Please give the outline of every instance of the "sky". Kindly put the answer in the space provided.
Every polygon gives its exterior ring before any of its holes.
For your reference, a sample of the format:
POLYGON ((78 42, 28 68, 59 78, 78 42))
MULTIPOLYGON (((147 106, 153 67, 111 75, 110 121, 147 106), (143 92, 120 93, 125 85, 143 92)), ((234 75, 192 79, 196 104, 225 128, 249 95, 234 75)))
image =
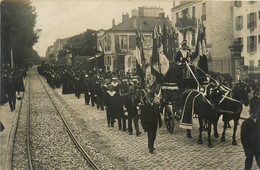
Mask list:
POLYGON ((100 29, 107 29, 111 28, 112 24, 112 19, 115 19, 116 25, 122 21, 122 13, 129 13, 131 18, 131 10, 142 6, 151 7, 159 7, 163 8, 166 16, 168 15, 171 20, 171 9, 173 6, 173 0, 31 0, 32 4, 36 8, 37 16, 38 14, 37 20, 36 29, 42 29, 38 42, 32 47, 37 51, 40 56, 44 57, 48 46, 52 46, 56 39, 70 37, 83 32, 89 29, 99 30, 100 29))

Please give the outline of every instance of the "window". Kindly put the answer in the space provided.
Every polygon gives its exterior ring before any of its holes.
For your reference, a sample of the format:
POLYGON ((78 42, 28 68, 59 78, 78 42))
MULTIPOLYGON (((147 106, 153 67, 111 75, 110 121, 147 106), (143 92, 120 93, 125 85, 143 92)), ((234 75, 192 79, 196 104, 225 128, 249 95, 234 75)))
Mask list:
MULTIPOLYGON (((243 37, 240 37, 238 38, 237 39, 239 45, 243 45, 243 37)), ((243 50, 243 46, 241 50, 242 52, 243 50)))
POLYGON ((105 58, 105 62, 104 60, 106 66, 111 66, 111 64, 112 56, 106 56, 105 58))
POLYGON ((178 11, 176 14, 176 22, 177 22, 179 18, 178 15, 178 11))
POLYGON ((127 49, 127 35, 121 35, 120 38, 120 48, 123 49, 127 49))
POLYGON ((250 29, 257 27, 256 26, 256 13, 251 13, 247 15, 247 28, 250 29))
POLYGON ((258 67, 260 67, 260 60, 258 60, 258 67))
POLYGON ((192 7, 192 17, 194 20, 195 16, 195 7, 192 7))
POLYGON ((187 8, 183 10, 182 11, 182 17, 188 17, 189 13, 188 12, 188 8, 187 8))
POLYGON ((260 35, 258 35, 258 43, 260 43, 260 35))
POLYGON ((257 36, 250 36, 248 37, 247 38, 247 52, 249 53, 256 52, 257 48, 257 40, 256 42, 257 36))
POLYGON ((235 19, 236 26, 236 30, 240 30, 243 29, 243 16, 237 16, 235 19))
POLYGON ((258 11, 258 19, 260 19, 260 11, 258 11))
POLYGON ((144 35, 144 47, 151 47, 152 45, 152 40, 151 35, 144 35))
POLYGON ((250 60, 249 65, 250 67, 254 67, 254 60, 250 60))
POLYGON ((255 0, 250 0, 248 3, 252 5, 253 4, 255 3, 255 0))
POLYGON ((234 6, 237 7, 241 7, 242 6, 242 2, 240 1, 234 1, 234 6))

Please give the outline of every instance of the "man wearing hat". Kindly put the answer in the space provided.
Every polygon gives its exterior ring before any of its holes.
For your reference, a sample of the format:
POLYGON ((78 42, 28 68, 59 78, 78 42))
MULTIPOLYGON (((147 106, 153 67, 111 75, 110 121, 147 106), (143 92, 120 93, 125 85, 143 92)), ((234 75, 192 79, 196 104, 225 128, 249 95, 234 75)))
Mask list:
POLYGON ((242 142, 246 158, 245 163, 245 169, 251 169, 252 167, 253 157, 254 159, 255 156, 258 167, 260 168, 260 146, 259 148, 260 140, 260 100, 258 96, 256 95, 257 91, 254 91, 254 97, 251 99, 250 104, 250 118, 247 119, 242 123, 241 128, 241 142, 242 142))
POLYGON ((141 107, 141 120, 142 126, 145 132, 147 132, 148 140, 148 148, 150 153, 153 153, 154 149, 155 150, 154 146, 154 142, 156 138, 156 134, 158 125, 159 123, 159 129, 162 125, 162 122, 160 114, 159 107, 154 101, 154 93, 150 91, 149 96, 148 96, 144 98, 144 103, 141 107))
POLYGON ((181 50, 176 53, 175 62, 180 63, 187 61, 187 60, 190 61, 189 53, 187 44, 187 40, 183 40, 181 44, 182 47, 181 50))

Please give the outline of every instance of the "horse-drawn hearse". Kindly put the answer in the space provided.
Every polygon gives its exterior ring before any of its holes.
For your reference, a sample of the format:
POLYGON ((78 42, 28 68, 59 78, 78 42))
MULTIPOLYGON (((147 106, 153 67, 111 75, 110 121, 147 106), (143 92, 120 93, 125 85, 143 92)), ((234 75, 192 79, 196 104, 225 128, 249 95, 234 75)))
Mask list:
POLYGON ((161 85, 161 94, 162 92, 161 105, 166 127, 169 133, 173 133, 176 121, 180 121, 180 125, 187 130, 187 137, 191 137, 192 119, 195 114, 199 121, 199 138, 198 143, 202 144, 202 131, 204 126, 207 125, 208 137, 208 146, 213 147, 210 137, 212 124, 214 128, 214 136, 219 137, 217 130, 217 123, 220 116, 223 115, 224 126, 221 141, 225 142, 225 132, 229 121, 234 119, 234 129, 232 139, 232 144, 236 146, 236 132, 238 123, 242 109, 242 104, 248 105, 248 94, 250 91, 248 85, 241 81, 235 85, 232 89, 227 88, 226 86, 222 85, 201 69, 186 61, 186 62, 179 65, 175 63, 170 67, 167 73, 163 77, 161 85))

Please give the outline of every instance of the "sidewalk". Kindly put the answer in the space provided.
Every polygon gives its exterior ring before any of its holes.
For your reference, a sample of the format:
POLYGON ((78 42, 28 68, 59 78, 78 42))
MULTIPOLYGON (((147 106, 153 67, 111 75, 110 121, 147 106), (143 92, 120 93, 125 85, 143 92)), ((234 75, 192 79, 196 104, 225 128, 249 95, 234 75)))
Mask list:
MULTIPOLYGON (((1 154, 0 159, 0 169, 4 170, 7 169, 11 169, 12 157, 12 151, 14 139, 15 130, 17 125, 18 114, 20 109, 21 99, 19 102, 17 99, 16 103, 16 107, 15 111, 11 112, 8 102, 3 105, 0 106, 0 119, 5 128, 4 131, 0 132, 0 144, 1 142, 0 149, 1 154)), ((22 92, 21 95, 22 96, 23 96, 22 92)))

